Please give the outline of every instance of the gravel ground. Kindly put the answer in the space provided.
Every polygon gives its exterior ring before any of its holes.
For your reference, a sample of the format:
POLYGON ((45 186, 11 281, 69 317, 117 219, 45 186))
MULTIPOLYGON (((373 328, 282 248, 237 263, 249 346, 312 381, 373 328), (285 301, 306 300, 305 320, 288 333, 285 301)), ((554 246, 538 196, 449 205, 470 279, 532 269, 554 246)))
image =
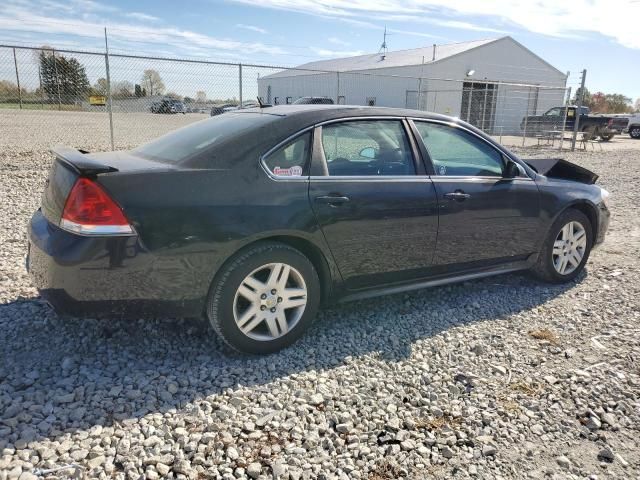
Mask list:
POLYGON ((40 146, 21 147, 6 141, 0 151, 0 235, 0 479, 65 478, 255 478, 267 479, 526 478, 638 478, 640 474, 640 216, 640 166, 637 149, 563 155, 601 174, 600 184, 611 191, 612 222, 607 242, 593 253, 586 273, 575 283, 558 287, 541 284, 524 275, 511 275, 333 307, 322 312, 313 328, 293 347, 269 357, 245 357, 227 351, 203 322, 168 319, 135 321, 57 318, 39 298, 24 270, 25 225, 37 205, 51 158, 40 146), (71 464, 78 468, 46 473, 71 464))

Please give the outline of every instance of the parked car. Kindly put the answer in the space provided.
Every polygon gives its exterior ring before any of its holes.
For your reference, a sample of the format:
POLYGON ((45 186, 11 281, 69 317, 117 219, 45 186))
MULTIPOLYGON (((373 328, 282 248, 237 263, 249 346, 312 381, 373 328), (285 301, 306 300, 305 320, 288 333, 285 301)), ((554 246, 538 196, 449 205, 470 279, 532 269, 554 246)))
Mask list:
POLYGON ((162 101, 154 102, 151 106, 151 113, 181 113, 186 114, 186 108, 183 102, 173 99, 163 99, 162 101))
POLYGON ((232 104, 222 104, 220 105, 216 105, 212 106, 210 111, 210 115, 213 116, 219 115, 228 111, 230 111, 230 109, 236 109, 237 107, 236 105, 232 104))
POLYGON ((549 130, 562 130, 564 124, 565 131, 573 131, 576 117, 576 112, 579 112, 579 120, 578 127, 580 131, 585 133, 588 139, 592 139, 599 137, 604 141, 609 141, 615 134, 620 132, 612 128, 613 124, 613 118, 601 115, 590 115, 588 107, 567 106, 569 107, 559 106, 550 109, 541 115, 534 115, 528 116, 522 119, 520 127, 528 133, 543 133, 549 130), (565 109, 566 111, 566 122, 565 119, 565 109))
POLYGON ((371 107, 300 105, 240 110, 197 122, 130 151, 91 153, 57 147, 41 205, 30 220, 27 267, 40 294, 58 311, 79 314, 205 316, 224 341, 237 350, 253 353, 273 352, 293 343, 310 326, 321 304, 365 298, 528 269, 546 282, 569 283, 582 272, 593 246, 603 242, 608 225, 607 192, 594 184, 598 176, 586 169, 558 159, 522 160, 473 126, 453 118, 419 111, 371 107))
POLYGON ((334 104, 334 102, 331 98, 325 97, 321 97, 305 96, 307 97, 302 97, 294 101, 293 104, 334 104))
POLYGON ((611 118, 612 120, 609 125, 609 128, 617 134, 621 134, 626 131, 629 123, 630 114, 607 114, 606 116, 611 118))
POLYGON ((624 132, 628 133, 630 137, 636 139, 640 139, 640 113, 635 113, 629 117, 627 126, 624 132))

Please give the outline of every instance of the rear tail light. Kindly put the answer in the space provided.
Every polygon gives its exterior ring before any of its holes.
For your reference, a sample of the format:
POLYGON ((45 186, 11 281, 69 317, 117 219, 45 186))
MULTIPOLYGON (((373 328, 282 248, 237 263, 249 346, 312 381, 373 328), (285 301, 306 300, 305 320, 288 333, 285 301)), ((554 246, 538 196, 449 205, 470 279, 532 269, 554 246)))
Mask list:
POLYGON ((134 233, 122 210, 101 186, 90 179, 81 177, 77 179, 67 198, 60 223, 60 227, 71 232, 88 235, 129 235, 134 233))

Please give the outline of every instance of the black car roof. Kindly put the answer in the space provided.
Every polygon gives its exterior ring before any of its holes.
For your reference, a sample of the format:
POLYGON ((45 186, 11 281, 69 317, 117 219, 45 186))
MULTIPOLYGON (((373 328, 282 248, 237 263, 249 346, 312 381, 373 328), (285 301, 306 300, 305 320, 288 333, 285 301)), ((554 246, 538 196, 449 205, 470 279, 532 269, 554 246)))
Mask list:
POLYGON ((354 105, 318 104, 294 104, 289 105, 279 105, 260 108, 258 107, 238 110, 238 113, 258 113, 285 117, 294 118, 298 121, 308 121, 312 123, 335 119, 350 117, 382 116, 397 117, 407 117, 433 119, 449 121, 453 119, 447 116, 418 110, 384 107, 374 107, 354 105))

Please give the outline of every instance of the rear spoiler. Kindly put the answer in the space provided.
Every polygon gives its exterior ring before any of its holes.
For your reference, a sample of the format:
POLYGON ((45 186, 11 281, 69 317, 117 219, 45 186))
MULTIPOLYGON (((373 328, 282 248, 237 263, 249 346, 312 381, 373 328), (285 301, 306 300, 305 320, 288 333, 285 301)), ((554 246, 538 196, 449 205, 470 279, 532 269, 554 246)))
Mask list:
POLYGON ((598 180, 599 176, 589 170, 563 159, 524 159, 522 160, 541 175, 553 178, 565 179, 587 184, 593 184, 598 180))
POLYGON ((67 147, 61 146, 57 146, 50 150, 57 158, 60 161, 80 175, 87 176, 94 176, 102 173, 117 172, 117 168, 103 164, 98 161, 86 156, 88 152, 67 147))

